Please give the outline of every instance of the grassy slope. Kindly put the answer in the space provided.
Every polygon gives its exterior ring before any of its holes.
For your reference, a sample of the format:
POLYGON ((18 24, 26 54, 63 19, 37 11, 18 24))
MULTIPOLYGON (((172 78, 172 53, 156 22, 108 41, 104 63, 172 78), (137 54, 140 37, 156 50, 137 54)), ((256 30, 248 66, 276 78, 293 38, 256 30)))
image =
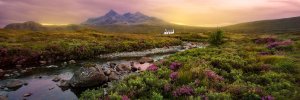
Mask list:
POLYGON ((138 34, 118 33, 111 34, 101 33, 94 31, 90 30, 72 31, 45 31, 41 32, 35 31, 27 31, 5 30, 0 30, 0 41, 1 67, 9 66, 13 66, 19 64, 25 66, 32 63, 37 63, 41 60, 48 61, 52 61, 59 60, 57 61, 72 59, 80 59, 91 58, 100 54, 115 52, 130 51, 134 51, 148 49, 157 47, 161 47, 175 45, 179 45, 181 42, 181 40, 175 38, 169 37, 165 37, 161 35, 155 34, 138 34))
POLYGON ((222 28, 226 30, 226 31, 233 32, 253 33, 290 33, 288 32, 299 33, 300 31, 300 17, 293 17, 291 18, 278 19, 270 20, 266 20, 258 21, 243 23, 238 24, 224 27, 222 28))
POLYGON ((269 96, 279 100, 284 99, 294 99, 299 97, 299 70, 300 66, 299 65, 299 39, 293 37, 299 37, 299 35, 287 35, 285 36, 281 35, 277 37, 284 40, 293 38, 295 42, 292 49, 276 50, 267 49, 265 44, 254 44, 252 40, 253 38, 264 37, 259 35, 255 36, 251 35, 234 34, 230 34, 227 42, 218 48, 214 47, 209 47, 202 49, 194 49, 178 53, 170 57, 165 61, 155 63, 160 68, 156 71, 147 71, 139 75, 132 75, 118 83, 114 83, 114 87, 108 90, 108 95, 104 97, 102 88, 85 91, 81 96, 81 100, 89 99, 89 100, 101 98, 119 99, 128 97, 132 99, 151 99, 155 100, 170 99, 199 99, 208 98, 214 100, 240 99, 247 100, 259 100, 265 96, 269 96), (173 80, 169 77, 172 72, 169 67, 172 62, 178 62, 182 64, 181 68, 177 70, 179 76, 173 80), (260 55, 259 52, 273 52, 273 55, 260 55), (209 71, 216 75, 208 74, 209 71))

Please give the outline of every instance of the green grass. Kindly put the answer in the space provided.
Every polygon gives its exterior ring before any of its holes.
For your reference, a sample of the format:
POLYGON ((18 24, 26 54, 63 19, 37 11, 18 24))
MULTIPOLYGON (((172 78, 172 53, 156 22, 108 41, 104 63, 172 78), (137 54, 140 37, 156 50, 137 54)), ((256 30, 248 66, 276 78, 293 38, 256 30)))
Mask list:
POLYGON ((85 59, 92 58, 100 54, 110 53, 114 52, 135 51, 161 47, 167 46, 180 45, 182 41, 179 39, 171 37, 165 37, 161 35, 157 34, 140 34, 118 33, 103 33, 92 31, 79 32, 75 31, 37 31, 28 31, 6 30, 0 30, 0 37, 1 61, 1 67, 14 66, 18 64, 25 66, 33 64, 38 63, 39 60, 52 61, 63 61, 73 59, 85 59), (19 54, 15 54, 16 51, 19 54))
MULTIPOLYGON (((94 100, 101 98, 119 97, 119 99, 126 96, 132 99, 149 99, 153 97, 160 99, 175 99, 179 100, 194 99, 198 99, 196 100, 207 98, 211 100, 229 100, 233 99, 246 100, 259 100, 268 96, 280 100, 290 100, 299 98, 299 78, 300 69, 299 54, 299 40, 296 40, 293 46, 296 50, 269 50, 265 44, 254 44, 252 40, 253 39, 261 36, 259 35, 255 36, 236 34, 232 34, 229 36, 226 34, 227 39, 225 43, 218 47, 211 46, 204 48, 194 49, 174 54, 167 58, 165 62, 155 64, 160 68, 156 71, 148 71, 144 72, 139 75, 132 75, 119 82, 115 82, 112 88, 108 89, 108 95, 103 95, 103 88, 88 90, 82 93, 80 99, 85 100, 87 99, 94 100), (175 80, 170 78, 170 74, 173 72, 170 68, 172 62, 178 62, 182 64, 179 70, 175 70, 178 74, 178 76, 175 80), (261 55, 260 52, 273 52, 273 54, 267 55, 261 55), (182 88, 187 86, 191 88, 182 88)), ((288 36, 285 38, 281 38, 282 41, 294 36, 288 36)))

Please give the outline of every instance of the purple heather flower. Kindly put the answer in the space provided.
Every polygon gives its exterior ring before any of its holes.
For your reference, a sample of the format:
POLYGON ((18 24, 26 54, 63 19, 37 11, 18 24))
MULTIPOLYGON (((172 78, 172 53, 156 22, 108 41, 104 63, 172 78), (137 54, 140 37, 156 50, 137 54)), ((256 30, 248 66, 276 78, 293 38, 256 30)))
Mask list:
POLYGON ((173 80, 177 79, 178 75, 178 72, 173 72, 170 74, 170 78, 173 80))
POLYGON ((204 72, 206 76, 210 79, 218 81, 222 81, 225 79, 221 76, 217 75, 214 71, 210 70, 205 70, 204 72))
POLYGON ((170 69, 174 71, 179 69, 182 65, 181 63, 176 62, 172 62, 170 66, 170 69))
POLYGON ((128 96, 124 95, 122 96, 122 100, 130 100, 130 98, 128 96))
POLYGON ((157 66, 153 64, 154 65, 150 65, 147 69, 149 71, 157 71, 158 69, 158 67, 157 66))
POLYGON ((172 95, 176 97, 186 95, 184 96, 189 96, 194 94, 194 92, 193 88, 192 88, 188 86, 183 86, 178 88, 172 92, 172 95))
POLYGON ((273 99, 275 98, 270 95, 266 96, 265 96, 260 99, 262 100, 275 100, 273 99))
POLYGON ((261 38, 255 39, 255 43, 260 44, 265 43, 269 43, 277 41, 275 40, 277 39, 270 37, 266 37, 268 38, 261 38))
POLYGON ((267 47, 270 49, 275 48, 279 46, 288 46, 293 44, 293 41, 289 39, 290 40, 287 40, 279 42, 275 42, 269 43, 267 47))

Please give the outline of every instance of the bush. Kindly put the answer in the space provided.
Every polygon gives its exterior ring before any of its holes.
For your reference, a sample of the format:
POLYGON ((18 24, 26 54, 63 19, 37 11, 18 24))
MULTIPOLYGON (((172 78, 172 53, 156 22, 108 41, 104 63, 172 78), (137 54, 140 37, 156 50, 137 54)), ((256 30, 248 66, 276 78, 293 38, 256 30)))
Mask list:
POLYGON ((224 39, 224 35, 223 31, 219 30, 217 31, 216 32, 211 34, 209 38, 209 43, 212 45, 217 46, 223 44, 224 42, 223 37, 224 39))

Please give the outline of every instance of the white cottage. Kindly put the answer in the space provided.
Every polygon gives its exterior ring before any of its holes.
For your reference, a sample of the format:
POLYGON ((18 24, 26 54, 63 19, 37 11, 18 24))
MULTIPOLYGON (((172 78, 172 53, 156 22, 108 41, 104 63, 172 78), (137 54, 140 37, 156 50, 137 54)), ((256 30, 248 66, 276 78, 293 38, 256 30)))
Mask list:
POLYGON ((174 29, 169 29, 171 30, 165 29, 164 33, 162 34, 174 34, 175 33, 174 29))

